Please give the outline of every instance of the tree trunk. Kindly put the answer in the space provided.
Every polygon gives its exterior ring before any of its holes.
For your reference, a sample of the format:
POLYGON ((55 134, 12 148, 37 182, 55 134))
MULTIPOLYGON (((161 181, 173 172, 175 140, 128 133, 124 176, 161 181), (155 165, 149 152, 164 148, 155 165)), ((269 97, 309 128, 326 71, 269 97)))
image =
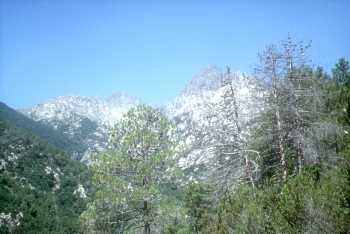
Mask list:
MULTIPOLYGON (((251 167, 248 153, 247 153, 243 151, 247 148, 247 144, 244 140, 244 143, 240 137, 242 132, 242 129, 239 122, 239 111, 234 88, 233 88, 231 79, 229 79, 230 81, 229 85, 232 99, 234 107, 234 117, 237 134, 236 141, 237 142, 241 145, 241 149, 244 155, 245 167, 245 173, 246 173, 245 177, 249 180, 252 185, 253 188, 255 188, 255 185, 251 167)), ((227 70, 228 76, 230 76, 230 70, 228 67, 227 70)))
POLYGON ((250 165, 251 164, 250 162, 248 153, 244 152, 244 151, 247 147, 247 142, 244 140, 242 143, 241 133, 242 135, 242 129, 239 122, 239 116, 238 111, 239 113, 238 105, 235 93, 235 91, 232 85, 232 81, 230 75, 230 69, 231 68, 227 67, 227 77, 228 83, 226 83, 226 85, 228 84, 230 88, 230 93, 232 100, 234 115, 234 120, 236 128, 237 134, 234 134, 235 141, 239 143, 241 150, 243 154, 245 167, 245 177, 249 180, 253 187, 254 189, 255 185, 254 180, 252 172, 250 165))
POLYGON ((282 127, 280 113, 278 101, 277 86, 277 76, 276 72, 277 60, 278 59, 273 56, 272 57, 272 78, 273 92, 273 96, 275 108, 275 114, 277 130, 276 134, 278 139, 278 151, 281 163, 282 171, 282 179, 286 181, 287 175, 287 164, 286 160, 282 134, 282 127))
POLYGON ((286 160, 284 147, 283 143, 283 139, 281 134, 282 130, 281 124, 280 115, 278 108, 279 107, 276 107, 275 116, 276 117, 277 129, 279 154, 281 162, 282 170, 282 176, 283 180, 286 180, 287 176, 287 165, 286 160))
MULTIPOLYGON (((149 234, 151 233, 150 230, 149 211, 149 205, 147 200, 143 200, 143 210, 144 226, 144 234, 149 234)), ((144 188, 146 186, 148 181, 147 182, 147 178, 146 175, 143 179, 143 184, 144 188)))
POLYGON ((297 153, 298 169, 298 173, 301 174, 303 165, 303 157, 301 145, 300 141, 299 140, 297 147, 297 153))
POLYGON ((150 224, 148 218, 149 215, 148 212, 149 214, 148 210, 149 212, 148 207, 148 203, 145 199, 143 203, 144 207, 143 206, 144 214, 144 219, 145 217, 144 224, 144 234, 150 234, 150 224))

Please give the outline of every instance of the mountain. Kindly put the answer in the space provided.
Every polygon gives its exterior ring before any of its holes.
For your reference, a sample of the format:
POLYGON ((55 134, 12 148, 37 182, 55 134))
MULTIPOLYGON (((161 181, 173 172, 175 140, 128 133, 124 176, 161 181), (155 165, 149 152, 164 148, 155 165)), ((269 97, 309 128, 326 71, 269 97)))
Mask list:
MULTIPOLYGON (((208 170, 212 170, 207 167, 214 154, 214 146, 224 141, 218 137, 224 135, 223 132, 227 131, 227 113, 230 109, 224 109, 226 101, 224 97, 228 87, 224 80, 232 85, 238 106, 239 118, 243 125, 253 117, 253 113, 259 111, 258 102, 255 98, 256 81, 254 77, 248 76, 240 72, 230 73, 224 72, 215 66, 211 66, 194 76, 182 93, 172 102, 167 105, 166 109, 169 117, 175 121, 181 135, 182 142, 180 143, 184 149, 183 155, 180 159, 179 164, 190 176, 198 176, 209 175, 208 170)), ((250 134, 247 131, 246 135, 250 134)))
MULTIPOLYGON (((45 126, 49 126, 54 129, 60 134, 83 148, 83 151, 79 151, 73 152, 73 158, 88 162, 92 152, 98 152, 108 148, 108 132, 123 114, 132 107, 142 102, 139 99, 125 94, 118 93, 106 98, 92 97, 70 96, 58 97, 25 110, 21 110, 24 114, 36 122, 45 126)), ((211 154, 208 146, 208 142, 214 143, 214 131, 219 128, 220 119, 213 122, 216 117, 214 113, 218 112, 219 103, 223 101, 223 81, 226 74, 221 68, 214 66, 209 66, 194 76, 177 98, 163 108, 169 117, 175 121, 181 133, 183 141, 182 143, 186 149, 184 156, 180 161, 180 165, 184 168, 190 168, 196 165, 201 165, 209 159, 211 154)), ((250 83, 251 78, 240 72, 230 74, 231 81, 237 92, 239 101, 246 104, 242 105, 241 112, 246 113, 249 108, 246 105, 249 92, 252 87, 250 83)))
POLYGON ((79 151, 73 152, 73 157, 80 160, 84 161, 88 160, 92 152, 98 152, 107 148, 108 146, 108 132, 123 114, 133 106, 141 103, 139 99, 121 93, 117 93, 107 98, 72 96, 64 96, 58 97, 28 109, 21 110, 24 114, 38 123, 51 127, 69 140, 74 142, 84 148, 84 151, 79 151))
POLYGON ((83 154, 88 148, 73 139, 68 138, 61 132, 54 129, 53 126, 41 121, 36 121, 13 109, 0 101, 0 119, 16 127, 25 129, 29 130, 41 138, 46 140, 49 143, 63 150, 71 155, 76 154, 83 154))
POLYGON ((184 89, 181 93, 180 96, 184 96, 199 95, 207 91, 214 91, 220 88, 222 84, 223 74, 224 76, 222 69, 214 65, 209 65, 209 66, 201 71, 197 74, 193 76, 193 77, 189 83, 184 89))
POLYGON ((86 166, 81 163, 71 159, 68 155, 56 148, 26 129, 16 127, 2 118, 9 115, 15 118, 13 123, 19 123, 24 126, 28 124, 33 124, 32 129, 42 131, 38 124, 29 120, 17 113, 1 105, 0 127, 0 233, 29 233, 33 234, 40 233, 78 233, 79 229, 79 216, 85 207, 87 194, 85 189, 87 188, 89 178, 86 166))
POLYGON ((73 120, 76 115, 82 118, 86 118, 101 125, 111 126, 121 117, 122 113, 126 112, 130 107, 141 103, 139 99, 121 93, 117 93, 107 98, 76 96, 61 96, 50 100, 42 104, 37 105, 31 108, 22 110, 22 112, 37 121, 46 120, 59 120, 57 121, 71 120, 75 123, 78 122, 73 120))

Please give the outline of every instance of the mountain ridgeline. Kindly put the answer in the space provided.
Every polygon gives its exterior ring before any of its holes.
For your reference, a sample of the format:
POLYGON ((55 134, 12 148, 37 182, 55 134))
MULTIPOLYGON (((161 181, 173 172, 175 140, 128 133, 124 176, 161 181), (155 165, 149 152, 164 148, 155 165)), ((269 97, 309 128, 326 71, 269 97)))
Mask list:
POLYGON ((349 156, 350 130, 350 70, 348 62, 341 58, 329 75, 321 67, 313 68, 303 62, 304 46, 289 40, 279 46, 267 48, 260 56, 261 63, 256 72, 252 75, 211 66, 196 75, 180 95, 160 109, 145 105, 137 98, 122 94, 116 94, 108 98, 69 96, 55 98, 33 107, 17 111, 0 102, 1 191, 0 204, 0 228, 3 233, 163 233, 171 234, 210 233, 348 233, 350 229, 350 160, 349 156))
POLYGON ((140 103, 139 99, 125 95, 126 94, 117 93, 108 98, 104 99, 95 97, 82 97, 76 96, 58 97, 47 102, 22 111, 25 115, 39 123, 52 128, 62 136, 82 148, 76 149, 68 148, 69 153, 76 159, 84 161, 88 161, 90 156, 93 152, 100 152, 108 147, 108 138, 109 130, 124 113, 133 106, 140 103))
MULTIPOLYGON (((74 139, 70 139, 65 136, 62 132, 55 129, 50 125, 44 122, 36 121, 13 109, 9 107, 4 103, 0 102, 0 119, 10 124, 19 128, 27 129, 56 147, 65 151, 70 155, 81 154, 87 150, 87 148, 79 142, 75 141, 74 139)), ((90 124, 93 126, 93 123, 90 124)))

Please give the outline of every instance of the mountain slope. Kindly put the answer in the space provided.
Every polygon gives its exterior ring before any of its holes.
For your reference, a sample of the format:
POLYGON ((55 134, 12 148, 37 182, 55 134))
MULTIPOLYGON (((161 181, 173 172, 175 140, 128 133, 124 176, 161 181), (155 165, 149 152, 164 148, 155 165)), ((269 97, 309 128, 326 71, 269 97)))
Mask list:
POLYGON ((86 195, 84 189, 88 180, 87 168, 82 164, 71 159, 61 151, 50 145, 28 131, 23 129, 17 128, 0 119, 0 221, 0 233, 78 233, 78 218, 85 206, 85 201, 86 195))
MULTIPOLYGON (((76 154, 75 158, 88 161, 91 152, 98 152, 108 148, 108 135, 109 130, 127 110, 141 102, 137 99, 124 94, 117 94, 105 99, 94 97, 86 97, 74 96, 58 97, 44 103, 22 111, 29 117, 39 123, 52 127, 68 139, 84 147, 85 151, 79 154, 76 154)), ((185 150, 183 159, 179 163, 184 167, 190 167, 201 164, 209 159, 211 154, 208 148, 208 143, 214 143, 215 140, 213 135, 220 126, 220 117, 215 116, 214 113, 218 113, 219 103, 223 103, 223 83, 226 73, 221 69, 215 66, 210 66, 194 76, 178 97, 172 102, 165 106, 165 110, 168 116, 175 121, 181 133, 185 150)), ((231 74, 231 81, 237 92, 237 97, 242 105, 240 112, 245 115, 248 109, 249 97, 252 87, 251 82, 252 78, 238 72, 231 74)))
MULTIPOLYGON (((169 116, 175 121, 180 132, 182 141, 181 144, 185 150, 182 157, 180 158, 179 165, 191 175, 201 177, 204 175, 209 176, 208 165, 214 164, 209 162, 212 158, 214 154, 214 147, 229 139, 220 139, 228 129, 228 122, 227 113, 233 109, 228 106, 226 95, 228 89, 232 88, 236 100, 239 120, 244 127, 259 110, 258 102, 255 98, 256 81, 254 78, 239 72, 233 73, 225 73, 217 67, 211 66, 195 76, 181 94, 171 103, 166 108, 169 116)), ((249 136, 249 130, 241 135, 249 136)))
POLYGON ((51 144, 61 149, 70 154, 72 154, 75 152, 82 154, 86 149, 86 147, 73 139, 69 139, 63 134, 59 131, 57 131, 49 125, 43 122, 38 122, 31 119, 21 113, 16 111, 0 101, 0 119, 7 122, 16 127, 21 128, 28 129, 41 138, 44 139, 51 144))
POLYGON ((68 96, 56 98, 22 111, 27 116, 37 122, 53 128, 63 136, 83 148, 83 149, 72 153, 74 158, 84 161, 88 161, 92 152, 98 152, 108 148, 108 134, 109 130, 128 109, 140 103, 139 99, 123 94, 115 94, 112 96, 105 99, 94 97, 68 96))

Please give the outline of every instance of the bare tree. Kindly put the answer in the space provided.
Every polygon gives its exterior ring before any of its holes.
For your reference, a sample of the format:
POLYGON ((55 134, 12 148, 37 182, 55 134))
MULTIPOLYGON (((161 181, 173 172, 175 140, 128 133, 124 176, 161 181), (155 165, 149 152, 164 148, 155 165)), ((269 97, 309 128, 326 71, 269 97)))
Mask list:
POLYGON ((259 55, 260 63, 259 67, 256 70, 257 75, 264 80, 265 88, 264 92, 266 97, 265 102, 266 107, 265 109, 273 113, 272 126, 272 131, 273 137, 276 142, 274 145, 279 158, 282 170, 282 178, 285 180, 287 176, 287 162, 285 148, 285 138, 283 134, 283 123, 281 115, 281 85, 283 77, 283 57, 275 45, 269 45, 263 53, 259 55))
POLYGON ((259 164, 257 161, 260 155, 258 151, 254 150, 249 147, 250 127, 250 121, 254 115, 255 110, 252 110, 250 104, 251 86, 253 82, 250 77, 243 75, 232 74, 228 66, 226 72, 222 78, 222 86, 219 91, 220 97, 218 102, 215 102, 212 107, 211 115, 215 117, 213 123, 211 133, 215 134, 216 144, 210 146, 214 152, 214 156, 212 159, 213 173, 213 177, 219 185, 222 191, 226 191, 231 189, 236 185, 245 181, 255 187, 255 183, 259 173, 259 164))
POLYGON ((295 166, 295 172, 301 173, 306 157, 311 158, 317 158, 318 157, 320 147, 314 142, 321 136, 316 136, 316 128, 321 125, 328 126, 325 122, 320 122, 324 115, 322 108, 322 93, 317 84, 317 81, 313 75, 313 70, 308 64, 306 53, 309 45, 302 42, 295 42, 290 36, 279 45, 274 45, 268 46, 264 52, 260 55, 260 63, 256 70, 256 75, 263 81, 265 108, 265 112, 271 124, 272 134, 272 146, 277 154, 282 174, 282 179, 285 180, 290 172, 289 169, 295 166))

